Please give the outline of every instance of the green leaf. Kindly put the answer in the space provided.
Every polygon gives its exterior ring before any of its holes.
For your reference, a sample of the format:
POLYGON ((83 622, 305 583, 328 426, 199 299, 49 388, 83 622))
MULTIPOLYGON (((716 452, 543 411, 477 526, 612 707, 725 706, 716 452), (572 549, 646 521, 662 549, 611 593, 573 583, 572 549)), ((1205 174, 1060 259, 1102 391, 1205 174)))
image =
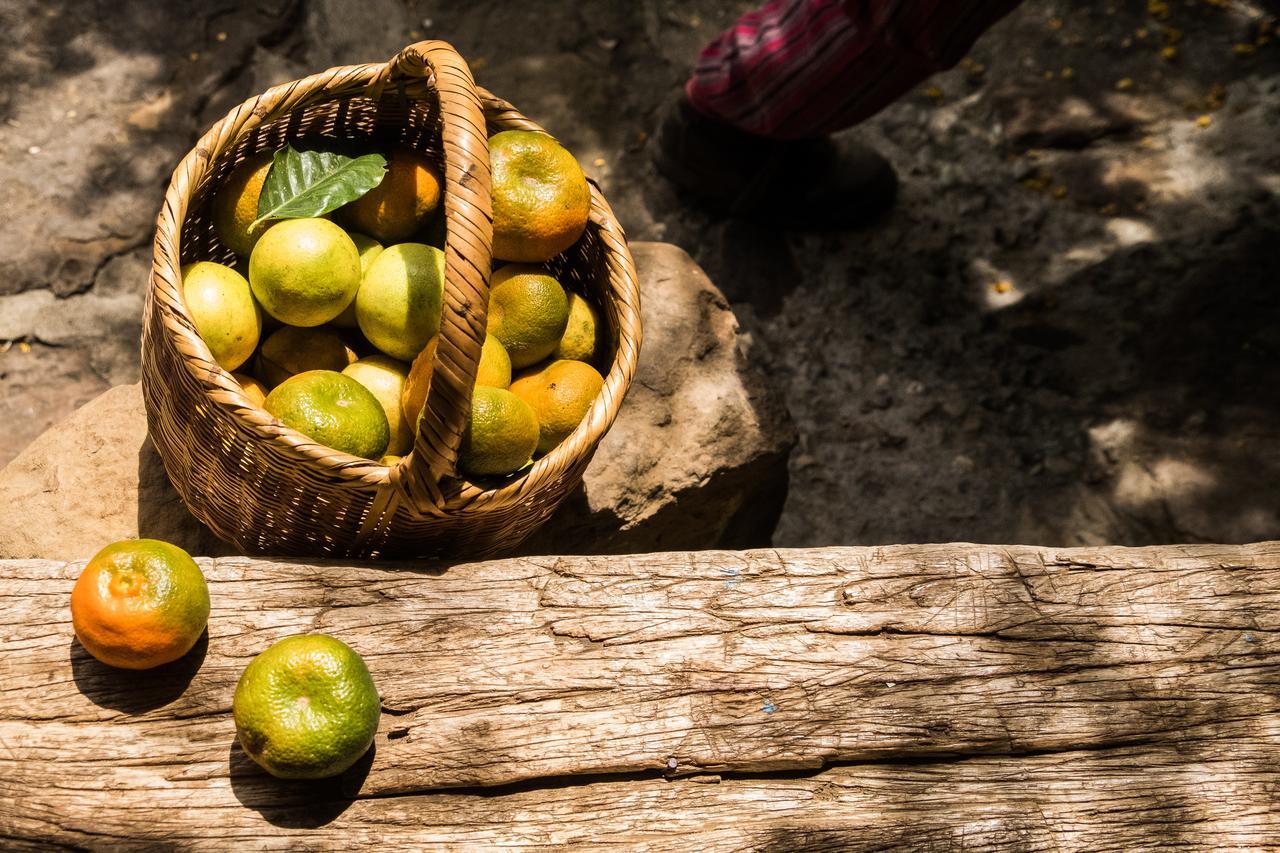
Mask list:
POLYGON ((330 212, 360 197, 380 183, 386 170, 386 158, 380 154, 369 154, 354 158, 335 153, 322 151, 298 151, 289 146, 276 151, 259 199, 258 216, 251 228, 267 220, 315 217, 330 212))

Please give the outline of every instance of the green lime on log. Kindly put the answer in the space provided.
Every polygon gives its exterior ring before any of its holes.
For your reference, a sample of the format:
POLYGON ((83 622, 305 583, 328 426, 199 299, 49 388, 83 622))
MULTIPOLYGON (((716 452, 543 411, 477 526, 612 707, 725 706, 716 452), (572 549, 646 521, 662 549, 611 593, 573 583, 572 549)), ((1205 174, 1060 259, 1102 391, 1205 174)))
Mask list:
POLYGON ((253 659, 241 675, 233 697, 233 716, 239 741, 246 754, 272 775, 288 779, 320 779, 340 774, 361 758, 374 740, 380 716, 380 700, 369 670, 358 653, 339 640, 325 634, 292 636, 279 641, 253 659))

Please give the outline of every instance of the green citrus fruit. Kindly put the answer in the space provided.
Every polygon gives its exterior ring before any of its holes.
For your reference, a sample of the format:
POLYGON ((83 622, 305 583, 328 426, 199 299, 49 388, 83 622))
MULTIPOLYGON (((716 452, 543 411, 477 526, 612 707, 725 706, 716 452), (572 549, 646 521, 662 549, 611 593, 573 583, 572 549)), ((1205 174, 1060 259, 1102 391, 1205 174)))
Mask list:
POLYGON ((340 640, 324 634, 285 637, 255 657, 242 673, 234 693, 232 710, 239 742, 247 755, 272 775, 289 779, 317 779, 338 775, 359 760, 372 744, 380 718, 380 699, 368 669, 360 655, 340 640))
POLYGON ((387 159, 387 169, 380 183, 362 196, 342 208, 341 215, 355 230, 367 233, 386 243, 398 243, 409 239, 439 206, 443 181, 436 167, 427 158, 411 149, 401 146, 394 148, 387 159))
POLYGON ((500 132, 488 139, 492 176, 493 256, 505 260, 529 263, 542 263, 573 245, 585 230, 590 206, 590 191, 585 177, 575 158, 549 135, 540 132, 512 130, 500 132))
POLYGON ((215 360, 224 370, 233 371, 247 360, 257 345, 262 326, 261 314, 247 281, 230 267, 211 262, 197 262, 182 267, 183 292, 188 313, 215 360))
POLYGON ((119 668, 146 669, 177 660, 192 648, 206 628, 211 605, 204 575, 186 551, 172 544, 152 539, 119 541, 104 548, 90 560, 76 582, 71 595, 71 612, 74 631, 82 646, 99 661, 119 668))
POLYGON ((261 236, 250 257, 249 280, 255 296, 266 312, 287 325, 308 327, 321 325, 339 316, 354 296, 360 284, 360 257, 354 242, 340 227, 325 219, 306 218, 281 221, 261 236))
POLYGON ((272 333, 263 343, 258 360, 258 375, 268 387, 275 387, 291 376, 311 370, 341 371, 356 359, 355 353, 348 347, 339 333, 330 328, 322 327, 308 328, 285 326, 272 333))
POLYGON ((369 341, 387 355, 405 362, 411 362, 440 328, 444 285, 444 254, 440 249, 420 243, 402 243, 388 247, 373 260, 355 298, 358 326, 369 341))
POLYGON ((385 453, 397 456, 407 454, 413 443, 414 433, 401 408, 401 397, 408 374, 408 366, 387 356, 378 354, 361 359, 347 366, 342 372, 355 379, 371 392, 381 405, 388 420, 391 438, 385 453))
POLYGON ((584 417, 603 387, 603 378, 594 368, 584 362, 576 360, 558 360, 542 368, 526 373, 511 384, 510 391, 530 405, 538 419, 540 434, 537 449, 540 454, 548 453, 574 430, 584 417))
POLYGON ((539 425, 533 410, 521 399, 505 389, 476 386, 473 391, 470 419, 463 436, 459 452, 459 464, 464 471, 474 475, 505 475, 518 470, 530 461, 539 439, 539 425))
POLYGON ((268 151, 252 155, 235 168, 226 181, 218 190, 213 203, 212 214, 214 230, 220 240, 235 253, 242 257, 248 257, 261 235, 275 223, 267 222, 251 227, 257 216, 260 195, 272 162, 273 153, 268 151))
MULTIPOLYGON (((350 237, 356 246, 359 253, 362 280, 373 261, 383 250, 383 245, 372 238, 360 233, 349 232, 350 237)), ((333 325, 343 328, 358 329, 355 307, 355 297, 351 301, 340 315, 332 321, 333 325)))
POLYGON ((560 283, 540 267, 512 264, 501 268, 492 274, 487 321, 487 332, 498 339, 508 353, 513 367, 520 368, 534 364, 548 357, 555 349, 565 331, 568 320, 568 299, 560 283))
POLYGON ((598 342, 598 319, 596 311, 588 301, 575 293, 569 293, 569 303, 568 320, 565 331, 556 349, 551 356, 555 359, 568 359, 591 362, 596 354, 598 342))
POLYGON ((498 388, 506 388, 510 385, 512 376, 512 367, 510 358, 505 349, 496 337, 487 335, 484 340, 481 357, 474 384, 498 388))
POLYGON ((380 403, 362 384, 350 377, 330 370, 313 370, 292 376, 274 389, 266 398, 264 408, 287 426, 302 433, 318 443, 339 451, 364 458, 378 459, 385 453, 390 437, 388 421, 380 403))

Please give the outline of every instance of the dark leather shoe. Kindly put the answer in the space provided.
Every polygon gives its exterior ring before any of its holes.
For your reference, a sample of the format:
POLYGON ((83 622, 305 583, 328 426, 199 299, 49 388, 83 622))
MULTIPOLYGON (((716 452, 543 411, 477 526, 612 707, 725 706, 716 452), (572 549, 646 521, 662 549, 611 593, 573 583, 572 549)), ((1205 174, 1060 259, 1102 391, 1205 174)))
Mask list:
POLYGON ((828 137, 800 140, 773 140, 740 131, 700 114, 682 95, 665 107, 654 139, 653 158, 659 172, 706 207, 721 214, 790 229, 807 230, 840 230, 869 224, 893 204, 898 180, 889 162, 873 150, 846 138, 828 137))

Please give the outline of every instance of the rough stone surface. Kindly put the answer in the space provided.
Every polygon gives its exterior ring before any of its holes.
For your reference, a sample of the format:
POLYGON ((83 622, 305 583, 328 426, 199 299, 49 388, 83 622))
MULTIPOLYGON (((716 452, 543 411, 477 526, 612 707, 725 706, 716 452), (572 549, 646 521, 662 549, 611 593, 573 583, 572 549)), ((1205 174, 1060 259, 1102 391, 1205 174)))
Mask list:
MULTIPOLYGON (((745 341, 725 300, 683 250, 665 244, 637 243, 632 246, 641 275, 646 339, 637 376, 612 430, 602 443, 585 476, 584 485, 525 549, 526 553, 641 552, 680 548, 745 547, 768 543, 786 494, 787 457, 796 438, 785 408, 763 385, 761 374, 745 365, 745 341)), ((88 557, 109 541, 140 536, 167 539, 197 554, 219 556, 231 551, 186 511, 149 440, 139 384, 114 387, 39 437, 0 473, 0 504, 8 508, 0 533, 0 558, 78 559, 88 557)))
POLYGON ((86 559, 110 542, 125 538, 150 537, 172 542, 195 554, 225 555, 232 552, 189 514, 168 480, 161 461, 149 440, 140 384, 132 384, 110 389, 39 437, 0 473, 0 505, 6 506, 6 520, 0 531, 0 559, 58 555, 60 559, 86 559))
POLYGON ((585 475, 583 487, 523 549, 529 553, 596 553, 699 549, 716 542, 725 547, 750 547, 768 544, 787 493, 787 458, 795 441, 794 429, 780 399, 766 387, 762 374, 748 366, 745 340, 725 299, 685 251, 668 243, 634 243, 632 249, 641 278, 644 338, 637 373, 618 419, 602 442, 585 475))
POLYGON ((968 60, 853 131, 891 158, 903 183, 896 210, 875 228, 854 234, 807 236, 758 229, 704 215, 655 176, 645 147, 658 104, 681 83, 700 46, 757 0, 547 0, 537 3, 369 0, 353 15, 337 0, 87 4, 63 0, 0 4, 0 215, 0 293, 41 292, 0 298, 0 314, 41 320, 6 324, 0 350, 0 416, 13 425, 0 440, 0 463, 93 393, 135 379, 103 365, 136 366, 137 334, 98 320, 97 302, 105 273, 134 254, 145 269, 148 233, 169 168, 202 131, 236 102, 277 83, 338 63, 380 60, 417 37, 446 37, 468 56, 478 79, 559 135, 600 182, 631 237, 683 245, 725 293, 750 340, 752 360, 782 389, 801 436, 776 545, 952 540, 1138 544, 1184 540, 1241 541, 1279 536, 1274 485, 1280 478, 1280 294, 1275 246, 1280 235, 1280 155, 1273 141, 1280 116, 1280 39, 1266 34, 1276 3, 1160 3, 1048 0, 1024 4, 979 41, 968 60), (64 313, 78 338, 41 343, 64 313))

